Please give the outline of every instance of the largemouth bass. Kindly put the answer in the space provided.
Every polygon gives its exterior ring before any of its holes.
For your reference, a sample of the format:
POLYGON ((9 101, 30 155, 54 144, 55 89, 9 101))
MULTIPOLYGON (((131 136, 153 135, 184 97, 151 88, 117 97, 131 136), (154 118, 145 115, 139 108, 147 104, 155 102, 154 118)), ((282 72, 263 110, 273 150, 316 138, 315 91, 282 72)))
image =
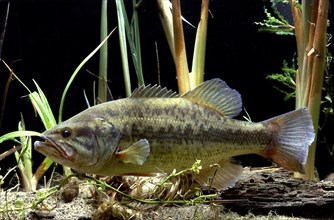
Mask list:
POLYGON ((55 162, 72 168, 80 172, 111 176, 131 175, 148 176, 158 173, 171 173, 174 169, 178 171, 190 168, 196 160, 201 160, 202 169, 199 174, 194 174, 194 178, 201 184, 208 184, 209 180, 213 178, 211 185, 219 190, 233 186, 240 177, 243 167, 232 157, 245 154, 258 154, 287 169, 303 173, 309 146, 313 141, 315 136, 312 121, 306 109, 302 108, 262 122, 256 123, 232 119, 242 111, 242 102, 239 93, 231 88, 223 81, 219 79, 212 79, 201 84, 193 90, 180 96, 164 88, 157 86, 144 86, 134 91, 131 97, 104 103, 89 108, 67 120, 44 132, 41 136, 44 140, 34 142, 35 149, 55 162))

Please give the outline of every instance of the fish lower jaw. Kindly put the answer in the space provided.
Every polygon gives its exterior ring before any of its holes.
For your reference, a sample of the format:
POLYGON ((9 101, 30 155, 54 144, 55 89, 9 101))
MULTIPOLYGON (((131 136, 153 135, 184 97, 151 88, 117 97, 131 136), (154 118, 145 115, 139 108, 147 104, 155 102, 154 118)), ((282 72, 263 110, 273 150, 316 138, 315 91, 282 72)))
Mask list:
POLYGON ((48 152, 52 149, 58 153, 58 158, 62 158, 66 160, 73 160, 76 154, 75 153, 71 148, 63 146, 60 144, 58 144, 49 138, 45 136, 43 136, 41 137, 45 140, 44 142, 40 141, 36 141, 34 144, 34 147, 36 151, 40 152, 46 156, 48 156, 48 152))

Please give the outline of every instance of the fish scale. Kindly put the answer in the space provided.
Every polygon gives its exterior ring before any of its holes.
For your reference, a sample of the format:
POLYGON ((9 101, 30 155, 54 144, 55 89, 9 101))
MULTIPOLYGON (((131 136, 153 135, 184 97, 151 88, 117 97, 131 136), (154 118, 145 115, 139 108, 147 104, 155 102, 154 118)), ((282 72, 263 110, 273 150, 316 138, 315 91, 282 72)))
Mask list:
MULTIPOLYGON (((118 149, 121 151, 129 147, 134 143, 143 138, 147 139, 150 144, 150 155, 146 162, 142 172, 154 173, 160 170, 169 173, 176 167, 183 169, 190 168, 197 158, 201 160, 204 166, 209 166, 213 159, 217 162, 227 160, 231 157, 242 154, 262 152, 270 140, 271 135, 267 128, 262 124, 251 123, 224 118, 217 112, 199 105, 195 105, 190 101, 183 99, 175 98, 169 99, 169 103, 166 103, 166 99, 155 98, 150 100, 137 100, 128 104, 128 100, 120 100, 113 103, 113 109, 132 109, 133 111, 125 110, 123 115, 117 118, 117 122, 111 121, 115 127, 122 131, 118 149), (167 154, 163 160, 157 155, 167 154), (181 161, 182 165, 175 165, 181 161)), ((131 173, 138 172, 139 167, 131 164, 120 166, 121 161, 114 161, 115 165, 109 165, 114 168, 114 172, 121 173, 127 172, 131 173)))
POLYGON ((239 155, 254 153, 270 159, 280 166, 293 171, 303 172, 308 152, 308 147, 314 139, 313 123, 306 109, 302 108, 262 122, 256 123, 232 119, 242 111, 242 104, 240 95, 237 91, 232 89, 223 81, 219 79, 213 79, 203 83, 191 91, 180 96, 164 88, 157 86, 143 86, 134 91, 131 97, 100 104, 92 107, 82 112, 46 131, 41 136, 45 141, 35 141, 35 149, 58 163, 65 165, 82 172, 113 176, 131 175, 144 176, 154 175, 158 173, 170 173, 174 170, 179 171, 190 168, 197 160, 201 161, 202 170, 193 176, 200 184, 205 185, 210 184, 219 190, 225 189, 233 186, 240 177, 242 172, 242 166, 233 157, 239 155))

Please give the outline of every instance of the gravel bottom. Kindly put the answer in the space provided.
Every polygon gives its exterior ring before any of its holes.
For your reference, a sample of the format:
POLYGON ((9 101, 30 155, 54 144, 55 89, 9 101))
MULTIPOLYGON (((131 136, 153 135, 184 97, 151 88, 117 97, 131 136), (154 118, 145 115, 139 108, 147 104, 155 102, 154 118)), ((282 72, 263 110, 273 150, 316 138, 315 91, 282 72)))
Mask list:
POLYGON ((45 189, 41 189, 35 192, 16 192, 8 190, 4 192, 0 192, 0 220, 18 219, 31 220, 97 220, 120 219, 153 219, 160 220, 169 219, 169 220, 188 219, 268 219, 272 220, 279 219, 296 219, 300 220, 304 218, 294 218, 276 215, 275 213, 270 213, 266 216, 254 215, 250 213, 244 216, 239 215, 226 209, 222 205, 216 204, 206 204, 184 205, 180 206, 174 205, 149 205, 136 202, 126 203, 120 203, 114 199, 118 197, 113 192, 101 191, 97 190, 96 186, 87 183, 87 182, 78 180, 73 177, 65 186, 51 195, 47 196, 52 191, 45 189))
POLYGON ((84 220, 85 219, 92 219, 93 214, 97 208, 94 203, 95 199, 90 195, 87 187, 83 187, 74 198, 70 201, 66 201, 66 199, 58 193, 49 197, 41 202, 41 198, 47 194, 47 191, 43 189, 36 192, 0 192, 0 199, 1 203, 0 208, 0 219, 31 219, 35 220, 50 219, 58 220, 73 219, 73 220, 78 219, 84 220), (31 207, 38 203, 35 208, 31 207))
POLYGON ((69 202, 65 202, 63 196, 59 194, 50 197, 41 203, 34 209, 30 208, 32 204, 37 203, 41 195, 45 194, 45 190, 41 190, 33 193, 17 192, 1 192, 0 195, 1 206, 0 219, 7 220, 11 219, 40 220, 88 220, 127 219, 150 219, 163 220, 167 219, 171 220, 196 219, 258 219, 290 219, 303 219, 281 216, 271 213, 267 216, 256 216, 252 214, 241 216, 235 213, 225 210, 223 206, 215 205, 172 206, 149 206, 131 202, 131 206, 123 205, 110 199, 98 202, 99 199, 92 192, 92 188, 86 186, 79 189, 78 195, 69 202))

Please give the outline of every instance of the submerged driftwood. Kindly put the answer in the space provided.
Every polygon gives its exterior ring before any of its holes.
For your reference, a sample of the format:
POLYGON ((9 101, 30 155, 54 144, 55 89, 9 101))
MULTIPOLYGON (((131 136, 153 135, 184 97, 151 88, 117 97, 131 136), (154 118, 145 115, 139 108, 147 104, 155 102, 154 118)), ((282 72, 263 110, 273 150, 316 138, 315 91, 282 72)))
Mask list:
POLYGON ((290 216, 298 216, 308 218, 334 218, 334 183, 330 181, 307 181, 302 179, 294 178, 293 173, 280 168, 270 169, 262 169, 250 170, 246 168, 244 172, 243 176, 236 186, 226 191, 222 195, 222 200, 230 200, 224 206, 229 209, 240 214, 246 214, 250 212, 254 214, 265 214, 269 212, 274 212, 278 214, 290 216))

